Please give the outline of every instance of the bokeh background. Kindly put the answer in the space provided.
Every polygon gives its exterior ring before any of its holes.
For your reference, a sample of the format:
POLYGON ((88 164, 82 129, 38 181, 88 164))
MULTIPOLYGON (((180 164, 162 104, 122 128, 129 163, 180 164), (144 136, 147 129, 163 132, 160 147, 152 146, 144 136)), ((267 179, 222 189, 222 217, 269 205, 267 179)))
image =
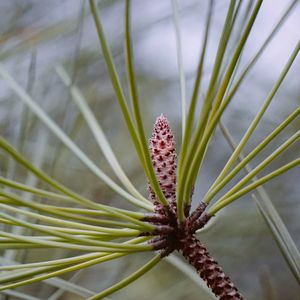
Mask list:
MULTIPOLYGON (((127 173, 139 190, 145 194, 147 182, 136 156, 108 77, 87 1, 71 0, 12 0, 0 2, 0 59, 12 75, 87 154, 113 178, 113 173, 98 148, 87 126, 65 87, 54 70, 55 65, 63 65, 84 95, 104 129, 113 148, 127 173)), ((270 232, 251 197, 248 195, 228 207, 217 216, 215 222, 199 236, 243 293, 247 299, 300 299, 300 288, 287 266, 270 232)), ((179 149, 181 137, 180 91, 174 27, 170 0, 159 1, 133 0, 132 22, 135 65, 145 127, 149 137, 155 118, 163 112, 170 121, 179 149)), ((130 207, 112 192, 80 163, 36 118, 0 80, 0 133, 32 161, 54 177, 81 194, 100 202, 122 207, 130 207)), ((240 139, 271 89, 299 38, 300 18, 300 5, 298 4, 250 73, 224 115, 223 120, 236 140, 240 139)), ((164 261, 138 281, 113 295, 110 299, 204 299, 214 299, 193 272, 183 273, 170 262, 164 261)), ((188 100, 191 95, 203 34, 208 1, 178 0, 188 100)), ((300 171, 297 167, 264 186, 297 245, 300 246, 299 198, 300 186, 299 181, 300 171)), ((246 148, 246 153, 250 150, 292 111, 299 106, 300 98, 299 72, 300 62, 298 57, 266 114, 246 148)), ((94 291, 104 289, 138 268, 150 255, 138 254, 65 276, 80 285, 94 291)), ((104 1, 99 1, 106 35, 110 44, 122 83, 127 93, 123 47, 124 1, 104 1)), ((255 54, 291 1, 267 0, 263 4, 241 60, 241 68, 255 54)), ((194 206, 199 201, 222 168, 231 151, 221 133, 218 129, 211 144, 194 193, 194 206)), ((220 35, 229 1, 220 0, 215 3, 212 26, 204 72, 203 94, 208 84, 220 35)), ((39 183, 0 153, 0 174, 39 187, 39 183)), ((297 119, 253 161, 254 166, 300 127, 297 119)), ((30 285, 22 290, 39 299, 50 299, 58 289, 46 283, 30 285)), ((31 251, 21 255, 11 252, 13 258, 30 262, 38 257, 57 258, 69 254, 62 250, 48 251, 31 251)), ((300 155, 300 144, 296 144, 274 161, 267 170, 272 170, 300 155)), ((61 292, 57 299, 84 299, 74 293, 61 292)), ((19 299, 2 295, 2 299, 19 299)), ((246 9, 246 1, 242 7, 246 9)))

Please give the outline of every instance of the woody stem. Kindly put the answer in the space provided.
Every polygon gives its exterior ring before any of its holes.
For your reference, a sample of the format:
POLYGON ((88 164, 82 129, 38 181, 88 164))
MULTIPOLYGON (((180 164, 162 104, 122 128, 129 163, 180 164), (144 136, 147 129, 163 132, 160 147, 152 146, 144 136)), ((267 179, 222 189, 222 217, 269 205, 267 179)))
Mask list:
POLYGON ((195 268, 197 272, 200 276, 207 284, 211 289, 214 294, 221 300, 244 300, 243 296, 239 293, 237 289, 228 276, 226 276, 223 270, 218 264, 209 254, 205 246, 198 240, 194 234, 189 234, 184 236, 180 240, 180 251, 190 264, 195 268))

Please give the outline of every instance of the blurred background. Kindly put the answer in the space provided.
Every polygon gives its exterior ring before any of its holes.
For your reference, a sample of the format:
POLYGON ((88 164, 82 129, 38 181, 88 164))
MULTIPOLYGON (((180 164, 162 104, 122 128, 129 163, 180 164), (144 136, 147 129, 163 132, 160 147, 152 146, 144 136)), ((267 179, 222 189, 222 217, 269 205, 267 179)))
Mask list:
MULTIPOLYGON (((87 1, 71 0, 13 0, 0 2, 0 59, 10 73, 91 159, 111 176, 115 177, 98 148, 86 124, 64 85, 54 70, 54 65, 63 65, 76 85, 80 88, 104 129, 113 148, 126 172, 142 193, 146 195, 147 180, 139 164, 108 77, 87 1)), ((248 195, 224 209, 216 218, 216 222, 198 236, 243 293, 246 299, 300 299, 300 289, 285 262, 270 232, 251 197, 248 195)), ((180 90, 174 26, 171 1, 145 0, 133 0, 132 21, 135 65, 145 127, 149 138, 156 117, 162 113, 167 116, 175 133, 177 149, 181 142, 180 90)), ((81 164, 16 97, 1 79, 0 84, 0 133, 29 159, 52 176, 79 193, 102 203, 123 207, 133 208, 120 199, 81 164)), ((299 39, 300 15, 300 5, 296 4, 286 21, 245 80, 222 119, 238 142, 274 84, 299 39)), ((214 299, 211 293, 200 287, 201 281, 191 273, 184 273, 167 261, 163 261, 153 270, 128 287, 112 295, 110 299, 204 299, 214 299)), ((183 56, 187 87, 187 99, 190 98, 205 26, 205 21, 209 1, 179 0, 180 28, 182 36, 183 56)), ((265 185, 267 191, 296 244, 300 246, 299 198, 300 186, 299 182, 300 170, 296 168, 265 185)), ((299 69, 300 61, 298 57, 245 151, 249 152, 256 145, 299 105, 300 99, 299 69)), ((151 255, 135 254, 122 259, 99 265, 65 277, 93 291, 99 291, 113 284, 139 267, 151 255)), ((99 1, 104 28, 109 41, 123 86, 128 95, 123 49, 124 36, 124 1, 104 1, 99 1)), ((264 2, 241 59, 241 70, 257 51, 291 2, 276 0, 269 0, 264 2)), ((218 128, 212 141, 194 193, 194 206, 200 200, 224 165, 230 154, 230 148, 218 128)), ((203 94, 207 88, 229 1, 215 1, 212 25, 204 71, 203 94)), ((27 184, 40 186, 38 182, 1 153, 0 162, 0 174, 27 184)), ((290 136, 300 127, 300 122, 296 120, 253 161, 254 166, 290 136)), ((46 283, 30 285, 20 289, 39 299, 49 299, 58 289, 46 283)), ((42 258, 58 258, 69 254, 65 250, 37 251, 31 250, 24 254, 10 254, 24 261, 31 261, 38 256, 42 258)), ((264 174, 299 156, 300 143, 297 143, 270 165, 264 174)), ((57 299, 84 299, 72 292, 62 292, 57 299)), ((249 1, 243 1, 242 10, 246 9, 249 1)), ((2 299, 20 299, 2 295, 2 299)))

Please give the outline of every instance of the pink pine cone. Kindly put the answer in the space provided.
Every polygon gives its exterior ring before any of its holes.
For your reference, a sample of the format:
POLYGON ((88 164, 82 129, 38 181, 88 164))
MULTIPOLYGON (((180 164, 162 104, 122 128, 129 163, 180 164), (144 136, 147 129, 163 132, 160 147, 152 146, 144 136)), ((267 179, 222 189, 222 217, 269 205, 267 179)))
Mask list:
MULTIPOLYGON (((160 185, 161 189, 169 203, 171 208, 175 210, 176 196, 176 179, 177 157, 175 149, 175 144, 173 138, 173 134, 170 128, 168 120, 161 114, 156 120, 155 124, 154 124, 152 136, 149 141, 149 148, 154 169, 160 185)), ((149 184, 150 199, 154 202, 155 206, 160 206, 155 209, 159 210, 162 208, 156 196, 149 184)))
POLYGON ((199 241, 194 233, 208 222, 210 216, 204 213, 207 205, 202 202, 193 213, 189 214, 189 207, 186 207, 186 220, 180 223, 176 214, 176 179, 177 157, 173 138, 173 134, 166 118, 162 115, 156 119, 154 126, 152 136, 149 141, 149 149, 154 170, 162 191, 168 201, 170 207, 169 210, 163 207, 150 185, 148 186, 150 198, 153 202, 156 214, 145 216, 145 220, 149 221, 153 224, 166 224, 173 230, 162 232, 160 229, 158 236, 154 237, 150 242, 156 250, 161 250, 161 256, 165 257, 177 249, 185 258, 196 270, 200 276, 208 285, 216 296, 221 300, 242 300, 243 296, 239 293, 237 289, 215 260, 210 256, 205 246, 199 241))

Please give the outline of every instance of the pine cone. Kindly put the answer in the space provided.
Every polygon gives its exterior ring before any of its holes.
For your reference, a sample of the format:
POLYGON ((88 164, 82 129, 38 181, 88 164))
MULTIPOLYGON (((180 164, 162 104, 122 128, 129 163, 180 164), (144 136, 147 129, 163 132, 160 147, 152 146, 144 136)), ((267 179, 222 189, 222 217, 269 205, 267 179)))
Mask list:
POLYGON ((202 279, 206 281, 207 285, 211 288, 214 294, 221 300, 240 300, 244 299, 237 289, 231 281, 229 277, 225 275, 222 269, 218 264, 209 254, 207 250, 196 237, 192 234, 187 236, 183 235, 180 239, 180 250, 184 256, 188 261, 196 270, 202 279))
MULTIPOLYGON (((175 144, 173 138, 173 134, 171 130, 167 119, 162 115, 158 117, 154 125, 152 136, 149 141, 149 145, 153 166, 160 185, 162 191, 169 203, 172 211, 176 214, 176 179, 177 157, 175 150, 175 144)), ((161 213, 163 208, 149 184, 150 199, 154 202, 156 213, 161 213)))
POLYGON ((242 300, 243 298, 229 278, 224 273, 217 263, 208 253, 206 249, 196 237, 194 234, 196 230, 204 226, 211 217, 204 213, 207 204, 201 202, 197 209, 191 215, 189 212, 190 206, 185 208, 185 214, 187 218, 183 223, 179 223, 176 213, 176 179, 177 157, 175 150, 175 144, 173 138, 173 134, 166 118, 162 114, 156 121, 153 130, 153 134, 149 141, 149 148, 151 155, 152 163, 162 191, 168 201, 170 207, 170 211, 166 211, 149 184, 148 188, 152 202, 153 201, 155 209, 155 214, 145 214, 145 220, 157 225, 156 230, 142 234, 145 235, 153 235, 157 234, 157 236, 149 241, 155 250, 160 250, 161 256, 167 256, 175 250, 181 251, 183 255, 196 270, 200 276, 212 290, 215 295, 221 300, 242 300))

